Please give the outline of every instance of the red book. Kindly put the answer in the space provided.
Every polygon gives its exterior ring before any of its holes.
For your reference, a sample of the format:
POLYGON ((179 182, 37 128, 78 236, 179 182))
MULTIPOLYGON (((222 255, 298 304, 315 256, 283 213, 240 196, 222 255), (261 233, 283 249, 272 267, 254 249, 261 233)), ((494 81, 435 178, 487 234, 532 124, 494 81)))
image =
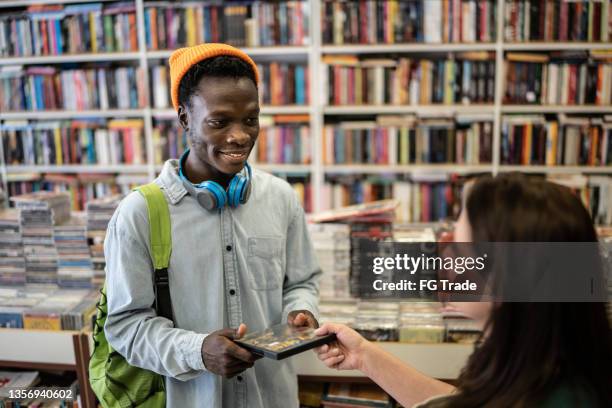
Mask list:
POLYGON ((568 29, 568 2, 561 2, 560 8, 559 35, 559 41, 563 42, 567 41, 568 35, 567 37, 568 29))
POLYGON ((128 16, 129 27, 130 50, 133 51, 138 49, 137 34, 137 30, 136 17, 135 13, 129 13, 128 16))
POLYGON ((360 0, 359 5, 359 13, 360 21, 359 28, 360 26, 359 37, 359 42, 362 44, 368 44, 367 31, 368 24, 367 17, 367 5, 364 0, 360 0))
POLYGON ((218 21, 217 11, 217 7, 213 6, 212 8, 211 6, 211 30, 212 34, 213 42, 219 42, 219 36, 217 23, 218 21))
POLYGON ((568 104, 572 105, 576 103, 577 95, 577 91, 576 87, 577 85, 577 78, 578 66, 575 64, 570 64, 569 68, 570 70, 569 87, 568 104))
POLYGON ((333 66, 333 78, 334 90, 333 94, 334 100, 334 105, 339 105, 341 104, 340 99, 342 90, 341 88, 341 84, 342 68, 343 67, 335 65, 337 66, 333 66))
POLYGON ((482 41, 486 41, 486 34, 488 29, 487 24, 488 15, 487 10, 487 0, 480 0, 478 6, 480 9, 480 25, 479 23, 480 29, 478 34, 479 36, 479 40, 482 41))
POLYGON ((124 152, 124 160, 125 164, 132 164, 134 161, 133 137, 132 139, 131 129, 120 129, 120 132, 123 133, 123 138, 124 144, 123 142, 124 152))

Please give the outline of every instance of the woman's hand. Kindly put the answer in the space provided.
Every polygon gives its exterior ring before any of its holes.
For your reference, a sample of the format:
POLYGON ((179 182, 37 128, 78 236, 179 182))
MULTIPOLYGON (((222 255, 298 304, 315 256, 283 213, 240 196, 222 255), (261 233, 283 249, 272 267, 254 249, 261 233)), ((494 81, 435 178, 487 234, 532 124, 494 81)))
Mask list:
POLYGON ((355 331, 345 325, 326 323, 315 331, 315 334, 320 336, 335 332, 337 340, 328 345, 324 345, 315 349, 319 359, 328 367, 343 370, 349 370, 354 369, 361 370, 363 366, 363 359, 368 350, 370 343, 355 331))

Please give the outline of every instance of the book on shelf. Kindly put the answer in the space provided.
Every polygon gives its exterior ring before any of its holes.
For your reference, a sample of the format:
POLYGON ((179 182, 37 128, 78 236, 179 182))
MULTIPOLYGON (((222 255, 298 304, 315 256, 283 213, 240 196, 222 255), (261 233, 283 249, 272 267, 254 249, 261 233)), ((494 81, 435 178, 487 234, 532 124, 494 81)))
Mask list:
POLYGON ((308 229, 311 240, 313 244, 316 256, 323 274, 320 280, 319 295, 321 299, 345 299, 350 297, 350 293, 348 284, 350 271, 350 229, 348 225, 339 223, 308 223, 308 229))
POLYGON ((546 54, 522 53, 507 53, 505 70, 507 75, 504 103, 556 105, 592 105, 607 106, 612 104, 612 54, 602 53, 588 53, 584 51, 563 51, 546 54))
POLYGON ((323 164, 373 164, 396 165, 442 163, 471 164, 491 163, 493 122, 475 122, 467 123, 452 119, 418 119, 413 116, 378 116, 376 121, 348 121, 325 125, 323 131, 323 164))
POLYGON ((335 1, 323 0, 322 5, 322 44, 342 45, 347 44, 385 44, 418 43, 457 43, 494 42, 496 38, 497 2, 492 0, 427 0, 405 1, 390 0, 384 1, 335 1))
MULTIPOLYGON (((12 209, 0 209, 0 285, 14 285, 25 284, 26 280, 26 270, 19 210, 11 208, 12 209)), ((0 322, 0 326, 6 325, 7 323, 0 322)))
POLYGON ((548 119, 542 115, 526 116, 504 116, 502 122, 501 151, 501 163, 513 165, 530 165, 607 166, 612 164, 612 122, 606 121, 601 117, 591 117, 571 116, 560 114, 554 119, 548 119))
POLYGON ((274 46, 283 45, 306 45, 310 43, 309 34, 310 3, 304 1, 258 2, 230 4, 214 3, 210 4, 159 2, 145 2, 144 17, 146 47, 150 50, 175 49, 184 46, 190 46, 202 43, 217 42, 227 43, 240 47, 274 46))
POLYGON ((504 11, 504 32, 505 41, 510 42, 542 41, 549 42, 570 42, 574 41, 587 42, 608 42, 612 18, 612 11, 609 1, 587 1, 519 0, 505 0, 504 11))
POLYGON ((41 56, 109 52, 130 52, 138 50, 135 3, 97 3, 61 5, 32 5, 20 11, 9 12, 0 16, 0 56, 7 57, 41 56))
POLYGON ((54 227, 54 238, 55 244, 58 254, 58 285, 61 287, 88 288, 92 287, 93 277, 93 266, 91 260, 90 251, 87 234, 87 223, 86 214, 82 212, 72 212, 70 220, 54 227))
POLYGON ((58 67, 36 66, 29 67, 17 66, 0 66, 0 112, 20 111, 60 110, 129 109, 134 109, 146 106, 143 76, 140 67, 127 66, 107 67, 102 63, 97 67, 74 69, 58 67))
POLYGON ((91 120, 59 121, 45 121, 30 123, 23 121, 6 121, 0 125, 0 133, 4 149, 4 160, 6 164, 21 165, 67 165, 74 164, 91 165, 142 164, 146 163, 144 132, 144 124, 142 120, 105 120, 91 120))
POLYGON ((458 54, 456 59, 428 59, 404 57, 379 59, 368 58, 360 59, 355 56, 341 56, 325 55, 322 60, 322 90, 324 103, 330 105, 381 105, 385 104, 402 105, 491 103, 494 99, 495 63, 488 52, 480 53, 458 54))

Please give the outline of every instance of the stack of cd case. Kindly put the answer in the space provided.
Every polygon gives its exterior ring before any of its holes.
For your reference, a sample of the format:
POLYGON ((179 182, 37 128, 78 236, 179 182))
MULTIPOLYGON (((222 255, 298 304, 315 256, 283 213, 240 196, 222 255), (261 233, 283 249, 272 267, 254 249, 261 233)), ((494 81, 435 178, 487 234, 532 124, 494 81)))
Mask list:
POLYGON ((322 336, 318 336, 314 334, 315 329, 308 327, 296 327, 285 324, 279 324, 260 331, 251 333, 238 340, 234 340, 238 345, 248 350, 254 354, 276 360, 281 360, 302 352, 334 341, 336 338, 335 334, 330 334, 322 336))

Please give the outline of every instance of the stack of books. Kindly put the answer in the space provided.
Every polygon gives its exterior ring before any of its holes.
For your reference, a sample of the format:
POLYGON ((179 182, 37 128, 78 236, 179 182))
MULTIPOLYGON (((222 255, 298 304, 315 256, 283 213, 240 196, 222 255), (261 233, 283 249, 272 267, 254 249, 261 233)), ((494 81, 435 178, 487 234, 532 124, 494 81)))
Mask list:
POLYGON ((70 199, 69 194, 41 191, 11 198, 16 207, 20 209, 20 217, 26 264, 26 279, 28 283, 34 283, 57 284, 57 276, 58 256, 53 235, 53 226, 67 221, 70 217, 70 199))
POLYGON ((24 255, 20 221, 20 215, 19 210, 13 209, 4 209, 0 211, 0 284, 5 285, 18 285, 25 284, 26 280, 26 268, 24 255))
POLYGON ((0 126, 4 147, 5 162, 9 164, 36 165, 47 166, 73 164, 95 165, 114 164, 146 164, 144 133, 144 125, 142 120, 111 120, 107 122, 99 120, 78 120, 76 121, 43 121, 35 123, 27 123, 23 121, 8 121, 0 126))
POLYGON ((329 223, 321 223, 317 224, 311 223, 308 226, 310 236, 313 243, 318 262, 323 274, 320 280, 320 286, 319 291, 321 299, 337 300, 350 298, 349 282, 350 270, 350 228, 347 224, 329 223))
POLYGON ((93 267, 93 281, 95 285, 103 282, 105 278, 105 264, 104 249, 103 245, 106 234, 107 226, 122 198, 122 195, 112 195, 89 201, 86 206, 87 222, 87 234, 89 242, 91 259, 93 267))
POLYGON ((540 115, 504 116, 502 124, 501 153, 501 163, 506 164, 535 165, 566 165, 605 166, 612 164, 612 118, 608 115, 601 117, 569 116, 565 114, 560 114, 554 119, 540 115))
POLYGON ((490 103, 494 102, 495 62, 490 53, 486 52, 457 53, 456 59, 414 59, 406 57, 394 58, 365 58, 361 60, 356 56, 352 55, 341 56, 327 55, 323 57, 323 97, 324 103, 331 105, 380 105, 384 104, 403 105, 490 103))
POLYGON ((373 164, 396 165, 440 163, 469 164, 490 163, 492 158, 493 123, 489 121, 477 121, 463 122, 453 118, 443 119, 418 119, 413 116, 379 116, 376 121, 345 121, 335 124, 325 125, 323 131, 323 164, 373 164))
POLYGON ((373 1, 367 0, 351 1, 325 0, 322 5, 322 17, 323 43, 339 45, 348 44, 384 44, 421 42, 430 43, 449 43, 494 42, 496 37, 497 15, 497 0, 423 0, 403 1, 393 0, 373 1))
POLYGON ((138 51, 135 3, 95 3, 72 5, 31 5, 25 11, 4 13, 0 18, 0 56, 35 56, 106 52, 121 52, 138 51))
POLYGON ((509 42, 541 41, 552 42, 580 41, 587 42, 607 42, 611 31, 609 23, 610 1, 544 1, 506 0, 504 17, 505 27, 505 39, 509 42))
POLYGON ((520 104, 524 103, 558 105, 577 105, 592 104, 606 106, 612 104, 612 65, 610 61, 612 55, 611 51, 593 51, 589 53, 582 51, 573 52, 561 51, 548 54, 520 53, 508 53, 506 67, 507 77, 505 98, 504 102, 520 104))
POLYGON ((255 148, 251 156, 253 162, 283 164, 309 164, 311 161, 311 140, 310 129, 308 125, 309 115, 296 115, 280 116, 272 117, 268 124, 264 118, 260 118, 260 131, 255 148))
POLYGON ((54 239, 58 254, 58 284, 62 287, 89 288, 92 286, 93 278, 93 270, 87 236, 87 221, 84 213, 73 212, 70 220, 62 224, 54 226, 54 239))
POLYGON ((307 45, 309 41, 309 3, 301 1, 266 2, 258 1, 245 4, 210 4, 159 2, 145 5, 145 38, 147 49, 156 50, 174 49, 184 46, 190 46, 202 43, 219 42, 231 44, 240 47, 248 47, 286 45, 307 45))
POLYGON ((21 66, 2 66, 0 70, 0 111, 70 110, 107 109, 115 108, 120 109, 134 109, 146 106, 145 96, 146 92, 144 78, 139 67, 108 67, 77 69, 63 69, 54 67, 34 66, 25 68, 21 66))

